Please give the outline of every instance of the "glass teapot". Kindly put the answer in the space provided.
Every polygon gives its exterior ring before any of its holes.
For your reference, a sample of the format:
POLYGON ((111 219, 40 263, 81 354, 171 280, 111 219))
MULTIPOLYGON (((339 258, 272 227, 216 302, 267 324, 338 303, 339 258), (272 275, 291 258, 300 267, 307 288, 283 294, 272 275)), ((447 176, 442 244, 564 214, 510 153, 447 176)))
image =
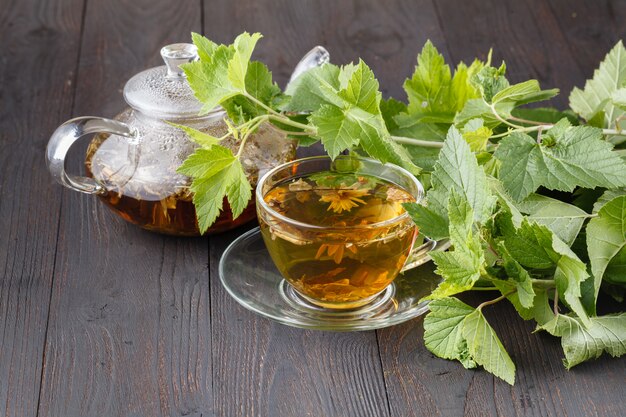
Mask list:
MULTIPOLYGON (((123 95, 129 106, 112 120, 99 117, 80 117, 68 121, 55 130, 47 145, 46 160, 50 173, 57 182, 73 190, 89 194, 95 194, 116 213, 126 220, 149 230, 172 235, 195 236, 200 235, 190 189, 191 179, 175 171, 197 147, 180 129, 171 126, 168 122, 189 126, 217 137, 223 136, 227 131, 225 111, 219 106, 204 116, 198 116, 202 105, 195 97, 179 65, 199 59, 195 45, 180 43, 166 46, 160 51, 166 65, 148 69, 133 76, 125 85, 123 95), (88 147, 85 161, 87 177, 73 175, 65 172, 65 159, 71 145, 81 137, 95 133, 88 147)), ((248 139, 241 162, 253 188, 261 176, 272 167, 294 159, 296 144, 268 123, 262 126, 248 139)), ((224 209, 207 233, 215 233, 231 229, 256 217, 253 199, 238 219, 233 219, 229 204, 224 200, 224 209)), ((306 70, 329 61, 329 53, 319 45, 305 55, 294 70, 290 82, 306 70)), ((222 144, 236 151, 237 144, 233 138, 226 138, 222 144)))

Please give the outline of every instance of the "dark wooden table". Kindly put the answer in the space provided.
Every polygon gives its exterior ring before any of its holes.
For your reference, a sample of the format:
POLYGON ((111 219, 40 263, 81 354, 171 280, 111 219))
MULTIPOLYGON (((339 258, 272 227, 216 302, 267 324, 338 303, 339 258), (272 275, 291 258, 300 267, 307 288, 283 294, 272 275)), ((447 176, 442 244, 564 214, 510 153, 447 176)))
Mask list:
MULTIPOLYGON (((1 0, 0 5, 0 415, 5 416, 456 416, 513 416, 626 416, 626 360, 605 358, 565 371, 558 340, 543 334, 530 334, 534 326, 521 320, 509 305, 496 305, 487 314, 518 367, 514 388, 485 372, 464 370, 460 364, 437 359, 424 348, 421 318, 384 330, 355 333, 305 331, 279 325, 244 310, 222 288, 217 276, 217 263, 224 249, 243 229, 211 238, 179 239, 144 232, 114 216, 96 198, 71 192, 53 184, 44 165, 44 148, 53 129, 65 120, 78 115, 113 116, 125 106, 120 92, 126 80, 141 69, 160 64, 159 50, 164 44, 189 40, 191 31, 203 32, 216 41, 229 42, 242 30, 262 32, 265 36, 255 55, 266 62, 283 85, 299 57, 316 43, 327 46, 335 63, 346 63, 360 56, 377 72, 384 94, 404 98, 400 84, 413 70, 416 54, 429 37, 452 63, 483 56, 493 46, 496 60, 505 59, 513 82, 537 77, 544 86, 559 87, 565 92, 554 103, 565 107, 570 88, 582 85, 611 46, 626 33, 626 1, 465 0, 265 1, 63 0, 1 0)), ((81 160, 80 149, 73 154, 76 161, 81 160)))

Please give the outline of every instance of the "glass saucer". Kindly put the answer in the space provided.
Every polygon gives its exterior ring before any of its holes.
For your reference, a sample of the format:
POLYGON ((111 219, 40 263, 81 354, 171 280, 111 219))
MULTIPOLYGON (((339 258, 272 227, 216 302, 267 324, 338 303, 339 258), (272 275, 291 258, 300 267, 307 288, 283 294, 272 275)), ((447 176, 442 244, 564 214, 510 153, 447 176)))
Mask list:
MULTIPOLYGON (((413 259, 412 265, 420 265, 398 275, 390 286, 365 306, 348 310, 336 310, 321 308, 310 303, 298 294, 283 278, 271 260, 258 227, 243 234, 230 244, 221 257, 219 268, 220 280, 230 295, 244 307, 263 316, 289 326, 312 329, 338 331, 374 330, 398 324, 423 314, 427 309, 427 303, 418 301, 430 293, 442 279, 434 273, 435 265, 429 261, 431 257, 425 252, 419 260, 413 259)), ((445 250, 450 245, 446 242, 433 242, 434 250, 445 250)))

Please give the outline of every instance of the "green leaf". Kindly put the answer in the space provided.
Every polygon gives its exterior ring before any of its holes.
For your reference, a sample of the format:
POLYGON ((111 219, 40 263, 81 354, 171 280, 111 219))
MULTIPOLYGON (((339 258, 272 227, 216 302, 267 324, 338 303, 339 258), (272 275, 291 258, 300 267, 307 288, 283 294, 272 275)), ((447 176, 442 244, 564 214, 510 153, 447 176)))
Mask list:
POLYGON ((240 90, 234 87, 229 79, 228 74, 229 61, 236 52, 232 46, 219 45, 213 52, 212 56, 206 61, 202 60, 181 65, 187 77, 187 79, 196 97, 203 105, 201 110, 201 114, 205 114, 212 110, 223 101, 240 93, 240 90))
POLYGON ((515 283, 516 294, 520 304, 523 308, 530 309, 534 304, 535 292, 532 285, 531 275, 511 256, 503 243, 498 244, 498 251, 502 257, 504 267, 508 277, 515 283))
POLYGON ((346 87, 339 91, 338 95, 352 105, 372 114, 380 114, 379 103, 381 98, 378 89, 379 85, 373 73, 361 59, 351 72, 346 87))
POLYGON ((403 206, 415 223, 419 227, 420 233, 432 239, 438 240, 447 238, 449 233, 448 226, 448 219, 438 212, 418 203, 404 203, 403 206))
POLYGON ((172 126, 180 129, 184 131, 192 141, 204 148, 209 148, 220 143, 220 139, 213 136, 209 134, 190 127, 169 122, 167 123, 172 126))
POLYGON ((340 107, 343 105, 342 100, 337 96, 337 92, 340 88, 339 75, 341 71, 339 67, 331 64, 324 64, 324 65, 310 69, 295 79, 287 88, 285 93, 291 96, 291 100, 287 104, 285 110, 296 112, 312 112, 318 110, 323 104, 331 104, 340 107))
POLYGON ((479 222, 485 222, 490 215, 493 208, 494 199, 491 195, 485 173, 478 163, 468 144, 457 129, 453 125, 449 130, 447 138, 441 151, 432 176, 431 181, 433 188, 428 194, 429 205, 434 204, 433 209, 444 212, 446 208, 442 203, 446 202, 446 197, 452 189, 466 198, 473 211, 475 220, 479 222))
POLYGON ((324 104, 311 115, 311 121, 317 128, 318 134, 325 149, 329 156, 333 159, 343 151, 359 143, 359 137, 360 129, 355 120, 348 118, 342 109, 336 106, 324 104))
POLYGON ((607 203, 612 200, 618 197, 626 195, 626 189, 622 188, 618 189, 613 189, 607 190, 603 193, 600 196, 593 205, 593 213, 599 212, 602 207, 607 203))
MULTIPOLYGON (((252 96, 269 107, 273 107, 273 100, 281 94, 281 90, 272 79, 272 74, 265 65, 257 61, 251 61, 248 66, 245 78, 245 89, 250 96, 252 96)), ((267 114, 267 110, 261 106, 242 95, 237 95, 221 103, 222 107, 227 111, 228 115, 233 122, 240 124, 260 115, 267 114)))
POLYGON ((430 311, 426 316, 424 320, 424 338, 425 346, 434 354, 441 358, 453 360, 459 360, 463 362, 466 368, 471 368, 475 367, 475 363, 468 356, 467 344, 462 334, 463 320, 475 310, 473 308, 455 298, 444 298, 439 300, 435 300, 429 303, 428 307, 430 311))
POLYGON ((492 104, 496 104, 505 102, 509 102, 513 103, 517 106, 530 103, 549 99, 557 95, 559 91, 558 89, 542 90, 541 89, 537 80, 530 80, 507 87, 501 90, 492 97, 492 104))
POLYGON ((504 244, 513 258, 522 265, 528 268, 545 269, 555 268, 554 277, 559 293, 571 308, 584 322, 588 323, 588 315, 581 301, 581 285, 588 277, 586 266, 566 244, 544 226, 524 218, 519 229, 514 234, 510 233, 505 236, 504 244))
POLYGON ((586 232, 587 242, 587 248, 591 265, 591 269, 594 279, 595 296, 597 296, 603 279, 610 283, 626 283, 626 278, 617 271, 612 271, 610 265, 619 265, 626 254, 626 195, 615 198, 602 206, 598 213, 598 217, 592 219, 587 226, 586 232))
POLYGON ((521 213, 528 215, 529 219, 546 226, 562 240, 570 246, 572 245, 576 237, 580 231, 585 220, 589 216, 586 212, 575 206, 552 198, 536 194, 532 194, 516 205, 521 213))
POLYGON ((481 95, 485 102, 492 103, 493 97, 501 91, 509 87, 509 81, 505 78, 506 66, 504 61, 499 68, 488 66, 483 68, 472 77, 471 82, 481 93, 481 95))
POLYGON ((626 185, 626 166, 616 153, 612 152, 612 145, 602 139, 602 132, 596 128, 577 126, 565 130, 563 134, 547 145, 539 144, 530 136, 517 132, 505 137, 500 143, 495 155, 502 163, 500 179, 511 196, 518 201, 524 198, 541 186, 551 189, 571 192, 577 186, 588 188, 603 187, 617 187, 626 185))
POLYGON ((614 91, 611 96, 611 100, 613 104, 622 110, 626 110, 626 88, 622 87, 614 91))
POLYGON ((233 213, 233 218, 237 218, 247 206, 251 196, 251 187, 240 163, 228 148, 217 145, 214 145, 207 149, 201 148, 187 158, 177 171, 193 178, 190 188, 194 194, 193 199, 196 210, 200 232, 203 233, 212 225, 222 209, 224 197, 227 197, 233 213))
MULTIPOLYGON (((437 50, 432 43, 428 39, 417 59, 418 63, 411 79, 407 79, 404 84, 404 88, 407 94, 409 100, 408 113, 425 113, 429 114, 450 112, 450 106, 448 102, 448 91, 451 81, 451 75, 449 66, 445 64, 444 57, 437 50)), ((453 112, 450 117, 454 116, 453 112)))
POLYGON ((248 205, 252 197, 252 188, 250 184, 239 160, 236 160, 231 166, 227 175, 228 181, 228 185, 226 189, 227 198, 234 218, 237 218, 244 210, 248 205))
POLYGON ((545 330, 554 335, 562 338, 561 342, 565 355, 564 363, 567 369, 585 361, 599 358, 605 351, 615 358, 626 354, 626 313, 620 314, 592 317, 589 325, 585 326, 579 318, 562 315, 557 315, 553 320, 538 328, 545 330))
POLYGON ((576 88, 573 89, 569 97, 570 106, 574 111, 587 120, 591 119, 600 112, 604 112, 604 127, 612 127, 616 119, 624 114, 623 111, 615 107, 612 101, 612 95, 626 83, 626 50, 623 44, 620 40, 600 64, 599 68, 595 70, 593 78, 587 81, 583 90, 576 88))
POLYGON ((485 150, 489 139, 493 133, 493 131, 487 127, 483 125, 484 121, 480 118, 476 119, 472 119, 465 124, 462 130, 463 138, 467 141, 470 146, 470 149, 474 152, 479 152, 485 150))
POLYGON ((394 118, 401 113, 407 111, 407 105, 391 97, 386 100, 382 99, 380 102, 380 110, 386 125, 388 131, 392 132, 399 127, 397 123, 394 118))
POLYGON ((477 236, 473 232, 473 212, 466 198, 452 189, 449 196, 448 206, 449 226, 449 236, 455 250, 446 252, 435 252, 431 254, 437 266, 436 272, 441 275, 444 279, 428 298, 435 299, 450 296, 471 289, 481 275, 481 269, 485 261, 484 253, 477 236))
MULTIPOLYGON (((462 110, 456 114, 454 121, 455 125, 462 126, 470 120, 477 118, 483 118, 485 127, 493 128, 501 124, 501 120, 495 116, 489 104, 482 99, 471 99, 466 102, 462 110)), ((515 104, 511 102, 501 102, 494 105, 498 114, 505 118, 510 117, 511 113, 514 108, 515 104)))
POLYGON ((563 111, 553 108, 517 108, 512 111, 513 116, 524 119, 548 124, 552 124, 556 123, 565 117, 573 125, 578 125, 578 117, 573 111, 569 110, 563 111))
POLYGON ((514 384, 515 376, 515 366, 499 339, 479 309, 471 313, 464 319, 462 328, 463 336, 467 341, 469 353, 476 363, 482 366, 488 371, 512 385, 514 384))
POLYGON ((235 158, 231 150, 222 146, 213 146, 208 149, 200 148, 190 155, 176 171, 193 178, 200 177, 209 178, 226 168, 234 162, 235 158))
POLYGON ((406 80, 404 85, 409 101, 406 115, 414 122, 451 124, 457 111, 461 110, 468 100, 480 96, 478 92, 469 82, 470 75, 478 71, 483 64, 479 61, 475 61, 469 69, 464 63, 459 63, 452 78, 450 67, 446 65, 443 57, 437 50, 430 41, 427 41, 418 57, 418 64, 411 78, 406 80))
POLYGON ((218 45, 207 38, 197 33, 192 33, 192 40, 198 51, 198 55, 201 61, 210 61, 213 54, 217 48, 218 45))
POLYGON ((228 78, 232 84, 233 88, 246 92, 246 76, 249 62, 253 51, 257 42, 262 36, 260 33, 255 33, 251 35, 245 32, 236 37, 233 45, 235 50, 235 52, 228 65, 228 78))

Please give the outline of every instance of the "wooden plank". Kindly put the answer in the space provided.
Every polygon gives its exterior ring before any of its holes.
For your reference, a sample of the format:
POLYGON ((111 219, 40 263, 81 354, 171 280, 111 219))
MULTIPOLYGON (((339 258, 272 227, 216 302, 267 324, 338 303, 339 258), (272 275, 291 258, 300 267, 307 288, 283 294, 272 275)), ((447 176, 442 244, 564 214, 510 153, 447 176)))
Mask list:
POLYGON ((25 0, 14 1, 6 0, 0 8, 0 136, 0 415, 7 416, 35 415, 37 410, 43 352, 54 267, 61 195, 59 188, 53 186, 44 163, 44 149, 50 133, 71 114, 74 90, 74 76, 77 63, 83 0, 42 2, 25 0))
MULTIPOLYGON (((376 416, 388 415, 383 376, 374 332, 339 334, 298 330, 272 323, 239 307, 226 293, 217 279, 217 264, 227 242, 212 237, 211 242, 211 299, 214 352, 215 410, 217 415, 260 415, 303 416, 307 415, 376 416)), ((410 74, 415 64, 415 51, 425 40, 425 28, 432 28, 431 36, 436 36, 437 20, 429 19, 428 11, 414 12, 415 2, 344 1, 340 2, 305 1, 228 2, 219 7, 212 2, 205 2, 205 33, 218 42, 229 42, 243 30, 262 32, 266 38, 259 43, 256 57, 267 63, 281 85, 285 83, 298 59, 314 45, 321 44, 329 49, 332 62, 342 64, 361 56, 382 77, 384 94, 403 95, 400 82, 388 82, 399 73, 410 74)), ((417 7, 433 7, 427 2, 418 2, 417 7)), ((228 235, 232 240, 240 231, 228 235)))
POLYGON ((499 65, 502 59, 507 63, 507 77, 512 82, 520 82, 532 78, 539 80, 543 88, 560 88, 563 93, 553 100, 551 104, 561 107, 567 106, 567 97, 573 85, 579 84, 585 79, 569 49, 568 41, 563 35, 549 5, 541 0, 517 1, 501 2, 496 0, 456 2, 452 0, 435 1, 442 24, 450 54, 454 59, 454 63, 463 60, 468 63, 476 57, 485 59, 490 48, 493 48, 493 63, 499 65))
MULTIPOLYGON (((626 361, 607 358, 581 365, 568 372, 564 369, 561 359, 563 355, 558 339, 542 334, 532 334, 533 326, 521 320, 510 305, 500 304, 488 309, 486 314, 517 366, 516 386, 512 387, 483 371, 467 371, 459 364, 435 358, 423 345, 423 323, 421 319, 378 332, 392 415, 405 416, 436 415, 508 415, 549 416, 626 415, 624 406, 612 398, 621 398, 623 376, 626 370, 626 361)), ((565 92, 554 104, 566 106, 568 93, 573 85, 582 83, 585 76, 579 61, 592 58, 574 57, 558 22, 549 6, 543 2, 457 2, 435 1, 449 52, 455 63, 459 60, 470 61, 475 56, 483 57, 492 45, 497 63, 501 57, 506 61, 511 81, 522 81, 530 77, 537 78, 546 88, 557 86, 565 92)), ((486 300, 485 295, 470 295, 465 298, 472 306, 486 300)), ((587 48, 607 50, 602 37, 587 48)), ((597 26, 592 30, 603 34, 605 30, 597 26)), ((598 25, 604 20, 598 17, 598 25)))
MULTIPOLYGON (((56 267, 42 385, 40 414, 47 416, 151 416, 210 415, 212 410, 211 349, 207 260, 208 243, 206 239, 175 239, 146 232, 124 222, 93 197, 64 191, 56 267)), ((189 40, 190 30, 201 30, 200 2, 173 3, 168 1, 119 1, 88 2, 78 78, 75 115, 90 114, 112 116, 124 108, 121 90, 126 80, 136 72, 160 63, 159 50, 164 44, 189 40)), ((75 162, 85 157, 76 154, 75 162)))
POLYGON ((217 416, 384 416, 389 415, 381 366, 374 332, 338 333, 296 329, 275 323, 260 317, 238 305, 220 285, 217 269, 220 257, 229 242, 241 234, 242 230, 236 230, 221 238, 211 238, 211 307, 213 350, 215 410, 217 416))
POLYGON ((591 78, 594 70, 598 67, 599 63, 614 44, 626 38, 626 29, 623 24, 626 14, 626 3, 619 1, 603 1, 591 2, 583 0, 552 0, 547 2, 558 25, 563 34, 566 41, 566 47, 583 74, 583 79, 575 85, 582 87, 584 79, 591 78))

